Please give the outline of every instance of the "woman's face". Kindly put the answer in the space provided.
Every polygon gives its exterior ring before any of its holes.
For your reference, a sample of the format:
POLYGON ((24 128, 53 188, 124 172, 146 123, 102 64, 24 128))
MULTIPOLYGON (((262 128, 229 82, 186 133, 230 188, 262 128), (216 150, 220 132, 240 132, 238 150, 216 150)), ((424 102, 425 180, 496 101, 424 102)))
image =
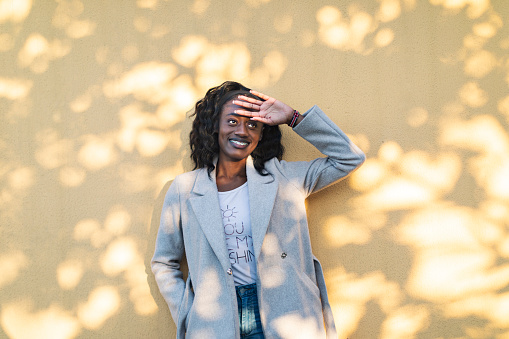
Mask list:
POLYGON ((220 116, 218 140, 220 150, 219 153, 219 161, 241 161, 247 158, 254 150, 258 144, 262 134, 263 124, 259 122, 253 121, 246 117, 233 113, 237 109, 246 109, 233 104, 231 100, 224 105, 220 116))

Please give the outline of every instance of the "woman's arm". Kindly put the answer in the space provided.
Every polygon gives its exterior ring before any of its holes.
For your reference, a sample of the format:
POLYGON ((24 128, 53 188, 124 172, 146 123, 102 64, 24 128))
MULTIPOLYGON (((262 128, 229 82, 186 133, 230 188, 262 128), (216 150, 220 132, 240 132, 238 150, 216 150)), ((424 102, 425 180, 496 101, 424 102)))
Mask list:
MULTIPOLYGON (((293 127, 294 131, 313 145, 323 154, 328 157, 320 158, 307 162, 288 162, 282 161, 278 166, 281 174, 300 189, 304 190, 306 196, 314 192, 344 178, 362 164, 365 159, 364 153, 354 144, 350 140, 343 131, 316 106, 299 116, 293 127)), ((254 120, 270 125, 288 124, 296 113, 291 107, 276 99, 259 92, 250 91, 263 100, 259 100, 240 95, 238 100, 233 103, 250 110, 236 110, 236 113, 250 117, 254 120)))
POLYGON ((290 162, 282 161, 277 165, 282 175, 295 185, 304 190, 306 195, 313 193, 333 183, 343 179, 360 166, 365 161, 365 155, 327 115, 317 106, 314 106, 304 114, 304 119, 292 130, 309 142, 327 157, 306 161, 290 162))
POLYGON ((185 291, 185 283, 183 279, 183 274, 180 268, 180 262, 184 254, 184 243, 182 233, 182 228, 180 214, 180 199, 178 189, 178 184, 174 181, 166 194, 161 214, 160 226, 158 232, 154 255, 152 259, 151 266, 160 291, 167 303, 175 323, 179 320, 179 310, 185 291))

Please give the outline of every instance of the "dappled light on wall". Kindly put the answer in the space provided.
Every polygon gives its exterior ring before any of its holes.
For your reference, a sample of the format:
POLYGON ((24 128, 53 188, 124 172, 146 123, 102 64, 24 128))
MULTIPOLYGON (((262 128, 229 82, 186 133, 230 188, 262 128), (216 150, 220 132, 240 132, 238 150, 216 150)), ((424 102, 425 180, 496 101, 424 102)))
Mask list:
POLYGON ((397 309, 389 314, 387 318, 382 325, 382 329, 380 338, 387 339, 400 339, 409 338, 417 336, 419 332, 426 329, 429 325, 430 311, 421 305, 408 305, 397 309))
POLYGON ((119 311, 121 301, 120 296, 117 290, 114 286, 101 286, 96 288, 91 292, 87 301, 79 305, 77 313, 78 319, 85 328, 92 329, 98 329, 111 317, 119 311))
POLYGON ((453 120, 443 126, 440 140, 443 144, 455 147, 460 151, 467 152, 469 151, 478 153, 474 156, 468 156, 468 169, 478 185, 484 189, 488 197, 501 199, 505 200, 509 199, 509 176, 507 175, 509 168, 509 136, 497 119, 489 115, 481 115, 467 121, 453 120))
POLYGON ((18 55, 18 63, 21 68, 28 68, 35 73, 44 73, 49 67, 51 62, 67 55, 70 51, 70 47, 68 44, 56 39, 52 41, 48 41, 45 37, 38 33, 34 33, 28 37, 24 45, 18 55))
POLYGON ((0 23, 10 22, 15 23, 19 23, 25 20, 30 12, 32 5, 32 0, 20 0, 15 2, 7 0, 2 0, 0 3, 0 23))
POLYGON ((429 0, 430 4, 437 6, 441 6, 445 9, 454 13, 466 8, 466 12, 469 18, 472 19, 478 18, 482 15, 489 9, 490 5, 490 0, 478 0, 474 1, 470 0, 429 0))
POLYGON ((159 109, 156 116, 149 112, 142 111, 138 105, 132 105, 124 107, 119 113, 121 127, 116 138, 118 145, 122 151, 131 153, 135 150, 142 155, 148 157, 154 157, 161 154, 167 146, 177 150, 181 147, 179 135, 173 132, 163 132, 160 128, 164 126, 170 127, 180 122, 184 119, 185 115, 182 111, 176 111, 173 105, 167 104, 162 104, 159 109))
MULTIPOLYGON (((499 0, 349 0, 325 3, 257 0, 235 2, 143 0, 110 4, 100 1, 61 0, 53 2, 22 0, 0 0, 0 289, 0 337, 73 339, 100 336, 111 338, 140 337, 163 338, 176 337, 171 317, 150 272, 159 211, 153 199, 164 199, 163 185, 190 168, 188 139, 194 105, 207 89, 231 79, 281 99, 299 110, 316 102, 368 156, 366 163, 349 178, 310 197, 308 201, 313 250, 322 263, 340 338, 509 338, 509 45, 507 4, 499 0)), ((196 315, 205 319, 219 318, 225 306, 220 304, 217 286, 222 278, 209 271, 202 304, 195 304, 196 315)), ((290 316, 276 320, 280 333, 309 338, 319 331, 315 323, 290 316)), ((316 156, 288 127, 282 127, 288 160, 306 160, 316 156)), ((287 278, 276 265, 263 284, 268 288, 281 285, 287 278)), ((280 254, 280 241, 269 233, 263 243, 265 254, 280 254)), ((205 327, 196 332, 206 337, 210 330, 205 327)))
MULTIPOLYGON (((509 312, 509 293, 498 295, 490 293, 474 296, 453 303, 446 308, 444 312, 446 316, 453 318, 474 317, 478 317, 489 321, 491 326, 494 328, 509 328, 509 320, 508 316, 509 312)), ((487 332, 484 332, 477 330, 478 336, 482 336, 487 332)), ((503 334, 501 338, 505 337, 503 334)))
POLYGON ((26 339, 35 338, 45 338, 66 339, 76 337, 80 331, 80 326, 79 321, 68 312, 56 304, 51 306, 46 309, 35 311, 33 303, 28 300, 23 300, 18 302, 13 302, 2 306, 2 312, 0 318, 2 327, 7 335, 12 338, 26 339))
POLYGON ((151 103, 159 103, 165 97, 165 93, 167 89, 166 85, 177 76, 177 70, 174 65, 167 63, 148 62, 138 65, 117 80, 106 82, 104 86, 104 92, 107 97, 120 97, 132 94, 137 99, 143 101, 147 101, 151 103))
MULTIPOLYGON (((505 115, 507 121, 509 122, 509 96, 507 96, 499 101, 498 104, 498 109, 501 114, 505 115)), ((508 73, 509 75, 509 72, 508 73)))
POLYGON ((46 169, 54 169, 60 167, 65 164, 66 160, 72 156, 73 147, 74 141, 69 139, 64 139, 60 138, 57 131, 48 129, 39 132, 36 136, 38 146, 35 152, 35 157, 40 166, 46 169))
POLYGON ((488 101, 488 96, 487 92, 480 87, 478 83, 472 81, 467 83, 460 89, 458 94, 463 104, 473 108, 478 108, 484 106, 488 101))
MULTIPOLYGON (((100 267, 105 276, 110 277, 116 277, 120 275, 125 279, 126 285, 129 291, 129 298, 133 304, 137 314, 147 316, 156 312, 157 307, 150 293, 149 288, 146 283, 146 278, 145 267, 142 256, 139 250, 139 241, 132 237, 123 235, 128 233, 132 220, 131 215, 121 206, 113 206, 110 211, 103 224, 96 220, 89 219, 80 221, 76 226, 74 230, 74 240, 81 242, 89 242, 94 248, 103 249, 102 255, 98 258, 100 267)), ((71 275, 70 278, 76 278, 76 270, 83 266, 79 260, 79 264, 75 265, 73 270, 67 267, 67 272, 63 272, 71 275)), ((76 259, 69 259, 69 262, 76 262, 76 259)), ((61 267, 68 266, 65 262, 61 267)))
POLYGON ((466 74, 475 78, 483 78, 493 70, 497 64, 496 57, 491 53, 487 51, 483 50, 474 54, 466 60, 465 65, 465 74, 466 74))
POLYGON ((28 266, 28 258, 23 252, 19 251, 13 251, 9 253, 3 253, 0 259, 0 269, 2 273, 0 276, 0 288, 14 282, 17 278, 20 272, 28 266))
POLYGON ((133 265, 135 261, 138 256, 135 243, 132 239, 126 238, 121 238, 113 241, 109 244, 107 248, 101 261, 101 267, 104 273, 109 276, 115 276, 124 271, 133 265))
POLYGON ((96 27, 96 23, 90 20, 82 18, 82 15, 85 9, 83 2, 76 0, 70 1, 59 1, 52 18, 52 23, 55 28, 63 31, 69 37, 73 39, 79 39, 93 34, 96 27))
POLYGON ((328 219, 327 222, 324 226, 327 237, 326 238, 330 245, 334 247, 339 247, 351 244, 355 244, 360 245, 369 243, 371 239, 371 233, 370 228, 364 223, 353 221, 344 216, 335 216, 328 219))
POLYGON ((398 228, 396 235, 399 240, 415 248, 415 256, 413 268, 410 273, 407 288, 413 296, 439 304, 445 316, 453 318, 479 317, 487 321, 485 333, 490 333, 497 328, 508 328, 509 302, 506 292, 499 292, 509 285, 509 266, 499 259, 508 257, 505 248, 507 241, 507 230, 502 225, 489 219, 482 213, 470 208, 453 206, 451 203, 437 206, 431 206, 416 213, 403 221, 398 228))
POLYGON ((99 137, 94 135, 87 135, 83 137, 83 144, 80 148, 77 155, 79 163, 80 163, 87 169, 91 171, 96 171, 108 166, 115 162, 116 154, 112 139, 110 138, 99 137))
POLYGON ((509 284, 509 265, 496 265, 498 255, 496 250, 505 239, 504 229, 497 224, 491 222, 481 214, 470 208, 453 206, 452 204, 444 204, 431 206, 415 213, 403 221, 396 230, 396 236, 398 240, 415 248, 417 255, 415 259, 414 272, 410 276, 408 290, 422 298, 438 301, 454 300, 463 296, 488 290, 497 290, 509 284))
POLYGON ((324 273, 328 284, 328 289, 329 297, 337 326, 341 329, 340 338, 346 338, 350 336, 355 332, 359 325, 360 320, 366 315, 367 309, 367 304, 374 302, 380 307, 385 314, 390 314, 398 310, 401 304, 404 299, 404 295, 397 283, 393 282, 387 280, 383 272, 379 271, 367 273, 362 275, 347 272, 342 266, 324 273))
POLYGON ((27 97, 33 84, 33 82, 29 80, 14 79, 0 78, 0 97, 2 97, 11 100, 18 100, 23 99, 27 97))
POLYGON ((410 110, 408 115, 407 120, 408 125, 414 128, 417 128, 422 126, 428 122, 429 117, 429 113, 425 108, 421 107, 414 107, 414 108, 410 110))
POLYGON ((279 80, 286 68, 287 62, 286 57, 276 50, 271 51, 266 54, 262 62, 262 65, 251 69, 251 56, 247 46, 243 43, 236 43, 221 45, 215 45, 211 43, 203 36, 194 36, 190 35, 183 38, 178 47, 174 49, 172 55, 176 62, 187 68, 195 68, 197 75, 195 80, 200 89, 205 90, 223 81, 223 79, 235 79, 250 78, 256 87, 264 87, 279 80))
POLYGON ((378 159, 373 158, 368 160, 365 165, 353 174, 350 182, 353 188, 365 193, 352 200, 352 203, 358 210, 370 205, 370 209, 386 211, 413 208, 436 200, 451 190, 455 185, 462 170, 460 158, 452 152, 446 152, 437 154, 435 159, 430 158, 427 152, 415 150, 404 154, 400 146, 394 142, 388 142, 380 147, 378 159))
POLYGON ((384 25, 398 19, 401 15, 404 7, 409 10, 413 9, 414 4, 408 1, 402 3, 397 0, 384 0, 379 2, 379 7, 376 13, 373 15, 361 10, 353 4, 348 9, 348 13, 344 13, 336 7, 332 6, 323 6, 317 13, 316 17, 319 24, 319 36, 323 43, 330 47, 345 51, 352 51, 362 54, 369 54, 373 52, 374 48, 381 48, 386 47, 393 42, 395 35, 393 31, 390 27, 384 27, 384 25))
POLYGON ((57 280, 60 287, 64 290, 71 290, 75 288, 79 283, 83 276, 84 270, 82 261, 78 260, 74 260, 70 259, 60 264, 57 269, 57 280))
POLYGON ((341 338, 372 334, 362 328, 380 324, 380 338, 415 338, 428 334, 432 337, 506 338, 508 334, 509 307, 507 289, 509 285, 508 244, 509 197, 508 172, 509 136, 507 132, 507 71, 504 41, 498 43, 503 23, 501 14, 495 12, 489 1, 430 1, 441 10, 448 19, 464 10, 472 22, 471 29, 466 31, 457 50, 439 57, 440 62, 461 72, 462 77, 441 105, 435 107, 418 105, 407 110, 406 123, 413 131, 427 130, 426 139, 420 145, 412 144, 409 148, 406 140, 387 138, 379 145, 377 154, 369 157, 364 165, 350 177, 347 184, 358 193, 348 201, 353 210, 343 210, 343 215, 326 217, 322 234, 330 247, 339 249, 345 268, 329 272, 327 279, 333 305, 338 305, 334 315, 346 332, 339 334, 341 338), (375 289, 371 285, 361 289, 364 295, 348 289, 349 284, 360 287, 369 282, 369 273, 359 274, 368 266, 376 268, 381 266, 386 268, 378 273, 379 285, 384 286, 395 302, 391 305, 373 307, 375 289), (444 323, 452 325, 449 332, 436 324, 436 316, 444 323), (371 248, 377 255, 364 258, 371 248), (497 85, 487 84, 486 79, 492 79, 497 85), (407 265, 408 270, 397 269, 407 265), (465 322, 464 326, 455 325, 465 322))

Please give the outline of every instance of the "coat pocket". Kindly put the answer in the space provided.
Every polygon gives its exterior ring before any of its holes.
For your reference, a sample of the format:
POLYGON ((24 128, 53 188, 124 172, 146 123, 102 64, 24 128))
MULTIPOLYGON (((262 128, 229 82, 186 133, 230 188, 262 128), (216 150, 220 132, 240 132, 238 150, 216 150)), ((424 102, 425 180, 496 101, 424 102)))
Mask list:
POLYGON ((317 315, 321 315, 321 309, 320 290, 313 278, 309 276, 301 269, 294 264, 289 262, 290 265, 286 268, 285 273, 286 279, 285 283, 282 287, 285 291, 286 297, 290 304, 293 304, 293 310, 298 312, 302 316, 309 317, 313 317, 317 315))
POLYGON ((312 279, 304 272, 293 269, 287 272, 287 278, 282 286, 271 292, 272 296, 277 293, 279 294, 277 302, 273 302, 277 298, 271 298, 268 302, 268 308, 272 311, 268 314, 269 322, 268 328, 263 328, 267 338, 302 339, 325 339, 325 330, 323 320, 319 289, 312 279))
POLYGON ((313 306, 312 313, 316 314, 315 311, 321 310, 320 291, 319 287, 315 283, 312 279, 305 274, 300 271, 297 275, 299 282, 297 285, 300 290, 301 288, 301 294, 303 290, 306 293, 302 293, 308 296, 301 298, 307 306, 313 306))
POLYGON ((192 306, 194 299, 194 293, 192 287, 191 279, 192 278, 188 277, 186 283, 184 294, 179 310, 178 316, 177 329, 177 338, 181 339, 185 338, 185 334, 187 330, 189 321, 189 312, 192 306))
POLYGON ((327 338, 337 338, 337 332, 336 328, 331 307, 329 303, 328 297, 323 271, 321 264, 317 258, 313 256, 313 258, 317 283, 319 290, 325 327, 326 328, 327 338))

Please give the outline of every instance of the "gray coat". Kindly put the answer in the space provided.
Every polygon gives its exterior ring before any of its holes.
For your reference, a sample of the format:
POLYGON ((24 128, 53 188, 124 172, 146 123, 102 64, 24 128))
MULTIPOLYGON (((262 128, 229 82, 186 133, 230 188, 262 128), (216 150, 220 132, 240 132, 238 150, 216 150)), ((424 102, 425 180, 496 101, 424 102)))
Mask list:
MULTIPOLYGON (((365 160, 364 154, 318 107, 314 106, 304 114, 304 118, 293 130, 328 157, 305 162, 293 162, 279 161, 274 158, 264 164, 270 175, 262 176, 255 170, 251 157, 246 164, 253 243, 258 273, 257 286, 261 318, 266 338, 337 338, 332 312, 328 299, 321 265, 312 253, 305 207, 305 200, 308 195, 347 176, 365 160)), ((169 307, 177 328, 177 338, 240 338, 236 293, 225 240, 214 172, 209 176, 206 169, 200 169, 177 176, 166 194, 152 264, 152 269, 159 288, 169 307), (179 263, 185 254, 189 270, 188 280, 184 282, 179 263)))

